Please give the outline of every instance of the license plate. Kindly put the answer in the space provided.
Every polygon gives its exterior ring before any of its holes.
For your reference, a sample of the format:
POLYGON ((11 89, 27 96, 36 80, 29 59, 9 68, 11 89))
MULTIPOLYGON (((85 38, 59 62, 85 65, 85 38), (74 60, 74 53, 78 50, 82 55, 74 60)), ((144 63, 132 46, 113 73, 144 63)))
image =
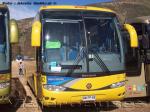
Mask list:
POLYGON ((82 99, 84 101, 95 101, 96 99, 96 97, 94 96, 83 96, 82 99))

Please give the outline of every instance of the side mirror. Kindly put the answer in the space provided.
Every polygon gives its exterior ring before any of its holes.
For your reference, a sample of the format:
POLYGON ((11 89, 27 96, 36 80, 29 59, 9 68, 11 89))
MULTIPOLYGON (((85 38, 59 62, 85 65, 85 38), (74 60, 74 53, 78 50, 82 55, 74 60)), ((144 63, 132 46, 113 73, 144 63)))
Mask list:
POLYGON ((137 33, 135 29, 132 25, 128 24, 124 24, 124 27, 128 32, 130 36, 130 46, 133 48, 137 48, 138 46, 138 38, 137 33))
POLYGON ((40 47, 41 43, 41 25, 40 21, 35 21, 32 26, 31 40, 31 46, 36 47, 40 47))
POLYGON ((18 43, 19 39, 19 35, 18 26, 16 20, 12 19, 12 21, 11 19, 9 24, 10 30, 10 43, 18 43))

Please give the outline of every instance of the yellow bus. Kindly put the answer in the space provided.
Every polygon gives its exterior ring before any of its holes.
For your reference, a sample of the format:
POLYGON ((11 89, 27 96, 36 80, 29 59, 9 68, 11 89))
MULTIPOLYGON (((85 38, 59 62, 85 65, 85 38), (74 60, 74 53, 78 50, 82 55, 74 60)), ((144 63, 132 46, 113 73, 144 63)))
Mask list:
POLYGON ((135 49, 130 49, 132 48, 128 47, 128 53, 127 51, 128 57, 126 63, 127 69, 127 73, 126 92, 126 96, 127 98, 131 98, 136 97, 134 98, 141 97, 146 97, 150 96, 150 16, 145 16, 141 17, 138 17, 130 19, 129 19, 125 22, 129 23, 135 27, 138 37, 139 43, 139 47, 135 49))
POLYGON ((123 37, 127 38, 129 33, 131 39, 130 44, 133 48, 138 46, 137 35, 135 30, 130 24, 120 25, 120 24, 114 11, 107 9, 103 8, 99 8, 87 6, 43 6, 38 13, 32 26, 32 30, 31 39, 32 46, 36 48, 36 72, 29 78, 28 82, 30 86, 34 92, 37 98, 44 106, 66 104, 93 102, 105 101, 122 100, 125 94, 125 82, 126 78, 125 73, 125 60, 124 53, 125 55, 123 37), (124 30, 128 30, 128 34, 124 33, 123 34, 124 30))
POLYGON ((9 11, 7 7, 8 6, 2 5, 0 5, 0 104, 7 103, 9 103, 9 97, 11 89, 11 57, 10 42, 12 43, 16 43, 18 40, 18 32, 17 25, 15 20, 9 20, 9 11))

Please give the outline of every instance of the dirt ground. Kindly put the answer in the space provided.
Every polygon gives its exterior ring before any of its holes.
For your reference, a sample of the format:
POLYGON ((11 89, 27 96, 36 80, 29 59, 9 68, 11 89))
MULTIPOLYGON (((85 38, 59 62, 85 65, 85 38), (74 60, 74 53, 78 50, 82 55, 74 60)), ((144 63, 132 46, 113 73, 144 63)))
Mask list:
MULTIPOLYGON (((31 74, 35 72, 36 66, 35 65, 35 61, 23 61, 24 66, 25 70, 25 74, 27 74, 27 77, 31 75, 31 74)), ((12 77, 18 77, 19 69, 18 71, 18 66, 19 66, 17 62, 15 61, 13 61, 12 64, 12 77)))
MULTIPOLYGON (((52 107, 41 109, 42 108, 40 105, 36 104, 33 102, 32 101, 29 103, 23 102, 25 101, 22 97, 22 99, 12 102, 12 105, 0 105, 0 112, 150 112, 150 105, 148 102, 144 100, 139 102, 140 101, 132 102, 126 102, 120 103, 122 102, 101 103, 86 104, 80 105, 76 105, 62 106, 52 107)), ((34 71, 35 73, 35 61, 24 61, 25 71, 27 75, 26 77, 22 77, 24 78, 28 78, 34 71)), ((15 60, 14 62, 13 60, 12 65, 12 72, 13 76, 12 76, 14 81, 16 81, 16 78, 20 79, 18 76, 18 65, 15 60)), ((13 88, 15 88, 20 91, 19 86, 20 88, 21 83, 17 82, 16 84, 12 84, 14 85, 13 88)), ((19 94, 22 94, 23 96, 24 92, 22 89, 22 93, 19 94)), ((25 86, 24 84, 23 86, 25 86)), ((14 92, 13 94, 15 94, 14 92)))

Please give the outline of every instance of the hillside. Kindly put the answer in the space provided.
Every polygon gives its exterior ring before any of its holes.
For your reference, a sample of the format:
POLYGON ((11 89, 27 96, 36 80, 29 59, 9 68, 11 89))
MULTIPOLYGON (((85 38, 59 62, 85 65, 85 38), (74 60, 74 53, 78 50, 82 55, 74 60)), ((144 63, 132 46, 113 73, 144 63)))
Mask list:
POLYGON ((102 7, 106 7, 116 11, 117 13, 121 18, 121 20, 124 20, 126 17, 126 19, 135 17, 146 16, 150 15, 150 0, 113 0, 113 2, 100 3, 92 4, 88 4, 91 6, 102 7))
POLYGON ((12 46, 12 54, 13 52, 12 58, 15 59, 15 57, 19 54, 26 56, 33 57, 35 56, 34 48, 32 47, 31 46, 31 29, 33 18, 29 18, 25 19, 19 20, 16 22, 18 23, 19 31, 19 44, 16 44, 12 46))

